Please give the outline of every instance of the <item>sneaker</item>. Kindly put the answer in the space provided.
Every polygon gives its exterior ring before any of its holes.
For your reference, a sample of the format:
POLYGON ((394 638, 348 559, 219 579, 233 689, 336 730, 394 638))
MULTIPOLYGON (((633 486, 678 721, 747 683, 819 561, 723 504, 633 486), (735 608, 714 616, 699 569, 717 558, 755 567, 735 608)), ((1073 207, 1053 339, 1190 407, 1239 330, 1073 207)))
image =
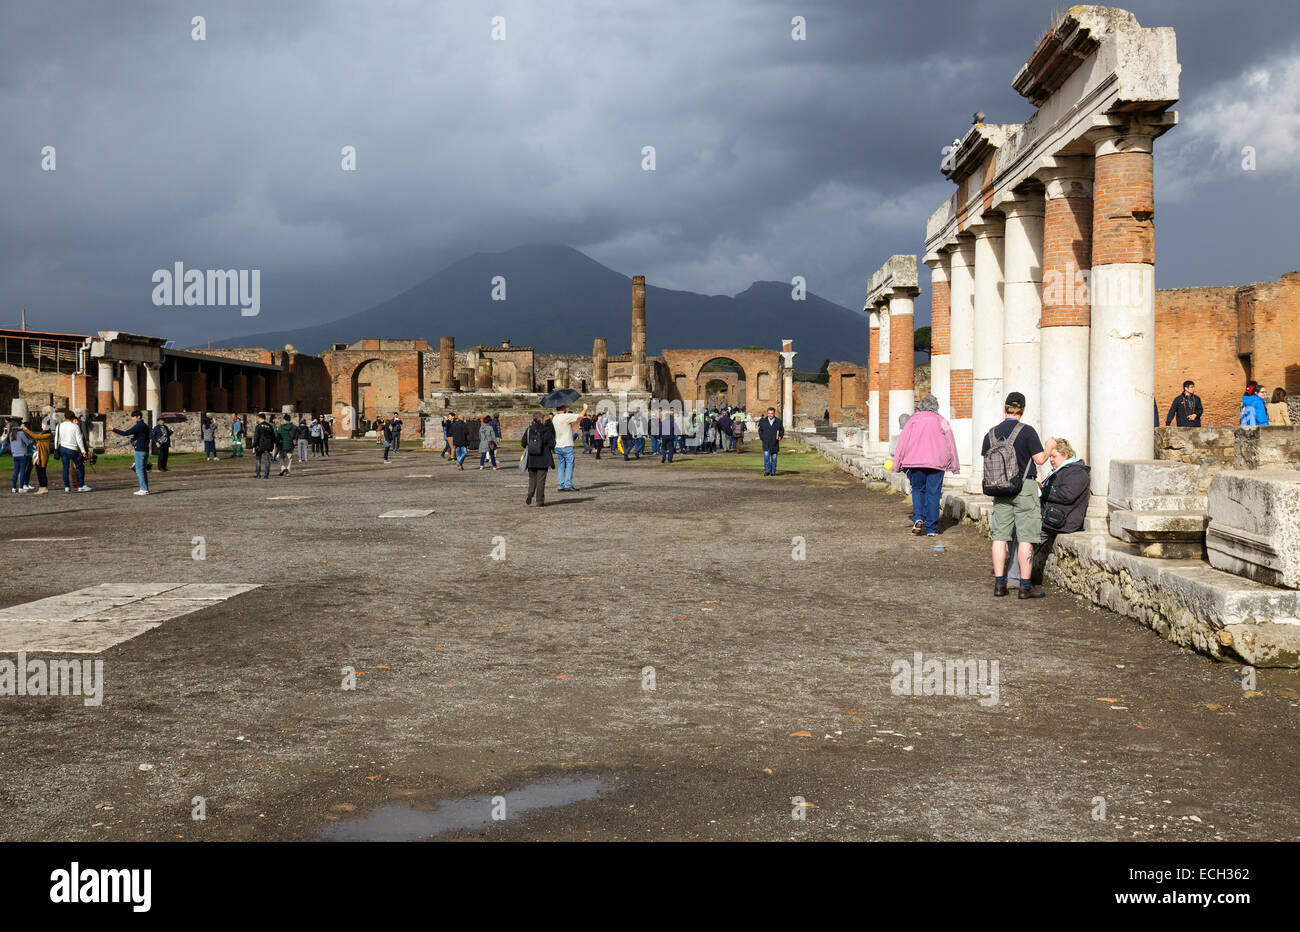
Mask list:
POLYGON ((77 490, 79 492, 90 492, 91 488, 85 485, 81 485, 77 490))
POLYGON ((41 495, 48 494, 49 488, 43 487, 38 489, 35 493, 37 495, 41 495))
POLYGON ((147 490, 142 489, 132 493, 137 496, 149 495, 151 493, 147 490))
POLYGON ((71 491, 72 490, 68 487, 64 487, 63 491, 66 493, 71 491))
POLYGON ((934 537, 938 536, 936 532, 927 532, 926 536, 929 537, 934 537))
POLYGON ((30 492, 35 491, 35 487, 28 484, 23 486, 23 491, 30 492))
POLYGON ((23 487, 15 490, 13 490, 21 494, 27 493, 31 491, 28 487, 23 487))

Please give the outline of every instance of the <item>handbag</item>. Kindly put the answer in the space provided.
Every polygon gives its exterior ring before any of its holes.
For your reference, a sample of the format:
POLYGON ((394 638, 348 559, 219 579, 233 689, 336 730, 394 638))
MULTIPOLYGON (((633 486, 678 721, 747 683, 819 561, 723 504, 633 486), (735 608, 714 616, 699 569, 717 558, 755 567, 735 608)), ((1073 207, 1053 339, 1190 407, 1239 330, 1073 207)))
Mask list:
POLYGON ((1042 527, 1046 530, 1053 533, 1059 533, 1063 527, 1068 517, 1068 512, 1059 505, 1050 503, 1045 505, 1042 514, 1042 527))
POLYGON ((518 467, 520 471, 526 471, 527 467, 527 454, 525 451, 521 456, 518 467))

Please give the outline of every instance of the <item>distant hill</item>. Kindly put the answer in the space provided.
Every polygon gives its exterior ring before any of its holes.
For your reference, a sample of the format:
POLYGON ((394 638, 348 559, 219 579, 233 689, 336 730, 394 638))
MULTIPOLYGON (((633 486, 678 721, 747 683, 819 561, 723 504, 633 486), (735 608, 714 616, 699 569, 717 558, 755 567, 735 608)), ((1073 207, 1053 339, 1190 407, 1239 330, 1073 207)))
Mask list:
MULTIPOLYGON (((309 354, 326 350, 335 342, 351 342, 364 338, 427 338, 434 348, 440 335, 455 336, 458 349, 506 340, 550 353, 590 353, 593 337, 607 337, 611 355, 630 350, 631 279, 564 245, 527 245, 499 253, 478 253, 457 261, 425 281, 378 305, 332 322, 292 330, 251 334, 211 344, 215 347, 254 346, 279 348, 288 343, 309 354), (507 301, 491 300, 493 277, 505 276, 507 301)), ((779 349, 782 338, 793 338, 800 369, 816 370, 824 359, 865 361, 869 326, 866 316, 808 293, 805 301, 793 302, 789 283, 758 281, 736 296, 710 296, 647 285, 647 348, 651 356, 666 348, 733 348, 753 344, 779 349)))

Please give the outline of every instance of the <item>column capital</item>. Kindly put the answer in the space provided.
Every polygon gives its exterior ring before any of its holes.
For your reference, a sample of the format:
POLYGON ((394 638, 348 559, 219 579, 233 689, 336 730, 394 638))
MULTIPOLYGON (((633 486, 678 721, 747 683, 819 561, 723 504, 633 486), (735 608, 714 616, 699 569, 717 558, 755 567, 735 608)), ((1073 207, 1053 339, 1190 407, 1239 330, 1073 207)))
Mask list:
POLYGON ((932 282, 947 282, 949 278, 950 262, 950 256, 946 251, 931 258, 926 258, 925 263, 931 270, 931 278, 932 282))
POLYGON ((1000 207, 1007 219, 1027 217, 1042 217, 1045 212, 1045 197, 1042 191, 1032 191, 1017 195, 1014 199, 1002 203, 1000 207))
POLYGON ((889 302, 898 299, 911 299, 920 294, 920 288, 913 286, 894 286, 886 297, 889 302))
POLYGON ((974 249, 975 237, 967 231, 956 239, 948 251, 950 261, 950 265, 964 264, 973 266, 974 258, 974 249))
POLYGON ((1170 115, 1175 123, 1177 114, 1139 115, 1112 117, 1110 122, 1095 126, 1084 134, 1084 138, 1092 143, 1097 157, 1125 153, 1152 154, 1155 138, 1172 127, 1172 123, 1160 118, 1170 115))
POLYGON ((1000 238, 1004 236, 1005 226, 1005 219, 1000 215, 986 213, 980 222, 972 224, 966 228, 966 232, 971 234, 977 239, 983 239, 1000 238))

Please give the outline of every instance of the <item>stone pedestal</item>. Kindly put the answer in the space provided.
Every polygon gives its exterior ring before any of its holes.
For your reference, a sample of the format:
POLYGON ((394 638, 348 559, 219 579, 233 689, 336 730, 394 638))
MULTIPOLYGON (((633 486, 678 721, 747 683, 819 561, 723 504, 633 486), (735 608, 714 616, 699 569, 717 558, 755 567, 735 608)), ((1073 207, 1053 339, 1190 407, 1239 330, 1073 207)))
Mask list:
POLYGON ((1247 472, 1220 472, 1211 482, 1208 498, 1210 522, 1207 531, 1206 546, 1211 566, 1272 586, 1300 589, 1300 473, 1289 470, 1263 470, 1247 472))
POLYGON ((1199 470, 1195 465, 1169 461, 1115 461, 1110 463, 1109 495, 1106 500, 1108 529, 1111 536, 1137 546, 1143 556, 1170 559, 1198 559, 1204 554, 1206 527, 1206 496, 1199 494, 1199 470))

